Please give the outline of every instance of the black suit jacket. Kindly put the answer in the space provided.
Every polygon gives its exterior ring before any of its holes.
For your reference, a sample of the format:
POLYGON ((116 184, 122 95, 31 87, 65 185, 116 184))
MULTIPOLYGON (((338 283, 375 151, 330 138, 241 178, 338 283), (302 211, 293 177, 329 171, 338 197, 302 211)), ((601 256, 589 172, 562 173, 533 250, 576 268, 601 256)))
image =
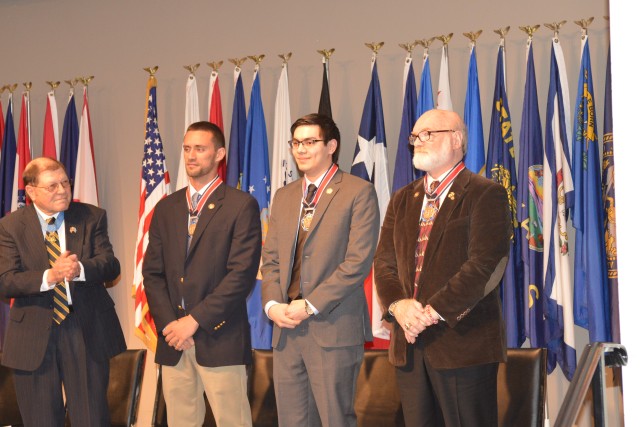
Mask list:
POLYGON ((182 355, 163 340, 162 331, 167 325, 184 314, 180 309, 184 297, 184 308, 200 325, 194 336, 197 362, 202 366, 212 367, 245 364, 251 363, 251 343, 246 304, 246 298, 255 285, 260 256, 262 237, 258 204, 254 197, 223 184, 212 193, 204 205, 187 255, 187 238, 188 208, 185 196, 186 189, 180 190, 159 202, 156 207, 149 230, 149 241, 143 265, 144 284, 149 305, 159 336, 155 361, 160 364, 175 366, 182 355))
MULTIPOLYGON (((50 336, 53 319, 53 291, 39 292, 44 272, 50 267, 41 227, 34 207, 30 204, 0 220, 0 297, 14 298, 2 356, 2 364, 19 370, 33 371, 41 365, 50 336)), ((98 361, 103 361, 125 350, 126 345, 113 302, 103 283, 116 279, 120 273, 120 263, 114 255, 108 235, 106 211, 91 205, 72 202, 65 214, 66 249, 77 255, 83 266, 86 281, 70 281, 70 289, 74 311, 80 322, 88 355, 98 361)))

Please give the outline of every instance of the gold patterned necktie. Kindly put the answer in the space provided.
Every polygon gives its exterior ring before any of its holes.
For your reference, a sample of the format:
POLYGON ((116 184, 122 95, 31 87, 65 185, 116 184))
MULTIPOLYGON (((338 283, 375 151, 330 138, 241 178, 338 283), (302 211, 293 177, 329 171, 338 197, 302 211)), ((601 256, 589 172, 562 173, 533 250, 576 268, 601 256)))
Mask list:
MULTIPOLYGON (((53 315, 53 319, 57 324, 61 324, 64 319, 69 315, 69 305, 67 297, 67 289, 64 280, 55 284, 53 291, 54 306, 53 315)), ((57 231, 58 230, 46 232, 45 244, 47 249, 49 263, 52 268, 59 257, 61 253, 59 238, 57 231)), ((49 225, 53 226, 55 222, 55 218, 51 217, 46 221, 49 225)))

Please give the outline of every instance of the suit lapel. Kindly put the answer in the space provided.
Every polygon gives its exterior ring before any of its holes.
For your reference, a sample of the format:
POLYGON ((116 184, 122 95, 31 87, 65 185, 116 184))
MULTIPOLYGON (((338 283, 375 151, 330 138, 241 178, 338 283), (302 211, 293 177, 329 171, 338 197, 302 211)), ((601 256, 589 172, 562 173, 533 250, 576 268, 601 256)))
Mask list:
POLYGON ((85 230, 84 219, 77 215, 74 204, 72 203, 67 211, 64 212, 66 249, 72 253, 77 254, 79 258, 82 258, 82 243, 84 240, 84 234, 85 230))
MULTIPOLYGON (((407 218, 406 229, 407 242, 406 254, 415 254, 418 236, 419 236, 419 225, 421 212, 425 193, 423 179, 415 181, 412 192, 408 197, 406 208, 408 214, 404 217, 407 218)), ((408 269, 407 273, 407 277, 414 277, 416 268, 415 261, 415 255, 409 257, 409 262, 405 263, 408 269)), ((413 288, 408 289, 409 295, 413 295, 413 288)))
POLYGON ((38 264, 42 266, 45 270, 49 268, 49 261, 44 241, 44 237, 37 213, 33 205, 27 205, 25 208, 25 215, 23 216, 24 232, 24 236, 30 248, 30 254, 38 258, 38 264))
POLYGON ((173 235, 173 239, 169 242, 175 242, 175 247, 178 253, 178 259, 183 261, 185 256, 186 258, 188 227, 188 208, 185 196, 186 188, 179 190, 180 196, 173 198, 173 207, 169 210, 170 220, 167 222, 170 229, 169 235, 173 235))

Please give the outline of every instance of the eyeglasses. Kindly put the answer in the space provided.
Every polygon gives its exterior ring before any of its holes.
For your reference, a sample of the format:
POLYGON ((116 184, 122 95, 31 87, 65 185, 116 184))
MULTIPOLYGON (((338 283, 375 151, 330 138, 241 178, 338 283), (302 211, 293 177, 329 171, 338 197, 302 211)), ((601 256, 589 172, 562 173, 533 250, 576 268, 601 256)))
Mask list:
POLYGON ((40 186, 30 185, 30 186, 43 189, 50 193, 53 193, 57 191, 60 185, 61 187, 65 189, 69 189, 71 185, 71 181, 69 180, 65 180, 58 183, 52 184, 48 186, 40 186))
POLYGON ((417 135, 412 133, 411 133, 408 138, 410 145, 415 145, 416 138, 420 140, 420 142, 425 143, 431 140, 432 134, 436 133, 449 132, 456 132, 456 130, 447 129, 445 130, 424 130, 420 131, 417 135))
POLYGON ((315 139, 309 138, 301 141, 294 139, 288 141, 289 146, 294 149, 298 149, 302 144, 305 148, 309 148, 313 146, 317 143, 322 141, 323 142, 325 141, 322 139, 315 139))

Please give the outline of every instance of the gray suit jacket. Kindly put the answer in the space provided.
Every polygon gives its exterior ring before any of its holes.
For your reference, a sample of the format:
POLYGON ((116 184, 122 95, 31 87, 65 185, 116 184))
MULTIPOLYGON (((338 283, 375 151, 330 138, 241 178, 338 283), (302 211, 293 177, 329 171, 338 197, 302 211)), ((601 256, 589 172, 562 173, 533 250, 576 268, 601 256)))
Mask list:
MULTIPOLYGON (((301 270, 301 293, 320 313, 308 318, 310 335, 321 347, 336 347, 356 345, 372 339, 370 320, 363 284, 370 271, 379 231, 380 216, 375 189, 372 184, 339 170, 324 191, 318 203, 303 250, 301 270)), ((303 178, 282 188, 276 193, 272 207, 268 232, 262 255, 262 295, 263 305, 270 301, 286 304, 295 249, 299 215, 301 207, 303 178)), ((272 344, 274 348, 279 348, 282 330, 274 324, 272 344)))
MULTIPOLYGON (((41 365, 51 332, 53 319, 53 291, 40 292, 44 271, 50 267, 42 230, 33 206, 29 205, 3 218, 0 222, 0 297, 14 298, 2 356, 3 365, 22 370, 33 371, 41 365)), ((91 205, 72 202, 65 214, 66 249, 77 255, 83 266, 86 281, 71 281, 70 288, 74 311, 80 323, 88 355, 99 361, 103 361, 125 350, 126 345, 113 302, 104 286, 104 282, 116 279, 120 272, 120 265, 114 254, 108 237, 106 211, 91 205)))

